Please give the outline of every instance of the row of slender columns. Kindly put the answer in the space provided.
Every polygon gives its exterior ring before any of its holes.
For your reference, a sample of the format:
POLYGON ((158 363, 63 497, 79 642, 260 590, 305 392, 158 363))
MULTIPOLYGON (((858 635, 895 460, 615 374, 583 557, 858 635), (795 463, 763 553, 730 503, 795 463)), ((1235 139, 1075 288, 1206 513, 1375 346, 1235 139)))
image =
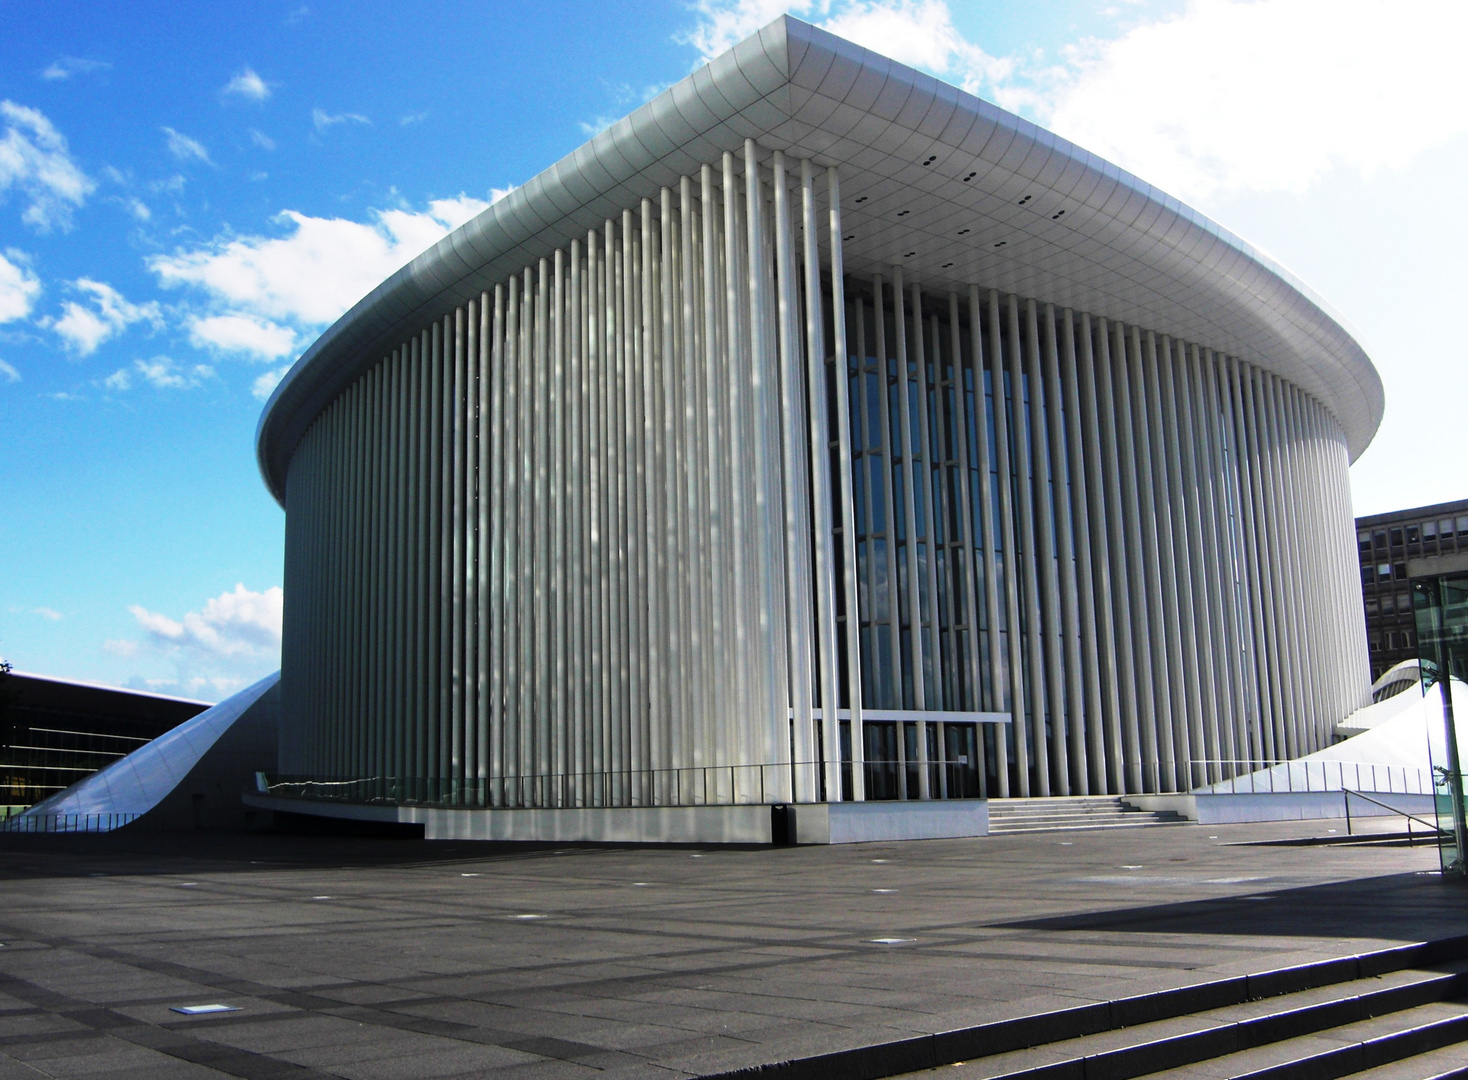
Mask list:
MULTIPOLYGON (((1161 333, 976 287, 933 297, 896 266, 848 282, 842 260, 838 177, 745 144, 436 321, 353 382, 318 418, 297 448, 288 479, 284 771, 386 798, 513 806, 619 805, 863 798, 863 706, 913 711, 920 760, 946 737, 934 711, 1004 711, 1013 723, 987 726, 977 748, 984 795, 1180 791, 1321 747, 1367 686, 1342 429, 1318 402, 1265 369, 1161 333)), ((946 775, 918 770, 918 798, 945 795, 946 775)))
POLYGON ((846 385, 829 394, 827 342, 845 352, 837 173, 761 154, 752 142, 541 260, 444 318, 373 366, 322 413, 297 448, 288 481, 288 601, 284 675, 290 720, 282 756, 286 773, 355 786, 364 796, 506 806, 627 805, 861 797, 859 656, 846 631, 857 610, 846 385), (842 717, 857 725, 856 770, 841 770, 842 717))
POLYGON ((992 292, 932 301, 895 269, 849 290, 857 353, 848 365, 858 498, 864 687, 875 705, 920 710, 981 708, 1010 712, 1014 722, 987 737, 994 794, 1066 794, 1186 790, 1329 744, 1334 723, 1358 705, 1367 680, 1354 571, 1344 435, 1322 406, 1272 374, 1169 336, 992 292), (963 432, 962 452, 946 450, 950 428, 963 432))

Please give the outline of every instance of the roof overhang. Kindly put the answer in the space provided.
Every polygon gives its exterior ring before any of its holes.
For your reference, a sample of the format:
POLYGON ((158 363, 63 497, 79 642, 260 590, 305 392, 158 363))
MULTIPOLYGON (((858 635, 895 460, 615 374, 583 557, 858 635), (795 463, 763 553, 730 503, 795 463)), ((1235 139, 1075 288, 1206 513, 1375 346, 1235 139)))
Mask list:
POLYGON ((354 306, 303 354, 267 401, 257 432, 257 454, 266 485, 282 504, 290 458, 311 421, 356 377, 424 326, 621 213, 754 139, 761 147, 840 168, 846 273, 855 276, 899 265, 928 292, 967 291, 970 283, 1134 324, 1213 348, 1275 372, 1320 401, 1344 429, 1352 461, 1367 447, 1381 420, 1385 399, 1379 375, 1343 319, 1289 272, 1206 217, 1093 154, 973 95, 785 15, 632 113, 416 257, 354 306))

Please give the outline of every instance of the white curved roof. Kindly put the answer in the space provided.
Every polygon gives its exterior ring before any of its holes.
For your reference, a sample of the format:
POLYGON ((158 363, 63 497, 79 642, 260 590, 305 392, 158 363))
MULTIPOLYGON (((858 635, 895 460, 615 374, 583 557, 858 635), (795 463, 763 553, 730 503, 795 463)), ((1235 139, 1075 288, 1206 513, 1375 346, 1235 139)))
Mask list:
POLYGON ((970 283, 1121 320, 1211 347, 1276 372, 1322 402, 1344 428, 1353 460, 1367 447, 1379 424, 1385 402, 1380 377, 1344 321, 1290 273, 1206 217, 1093 154, 968 93, 785 15, 632 113, 418 256, 351 309, 306 351, 273 393, 260 419, 256 445, 263 477, 279 501, 293 449, 312 420, 359 374, 432 321, 659 191, 754 138, 761 147, 840 167, 846 272, 857 276, 898 264, 928 291, 965 290, 970 283))

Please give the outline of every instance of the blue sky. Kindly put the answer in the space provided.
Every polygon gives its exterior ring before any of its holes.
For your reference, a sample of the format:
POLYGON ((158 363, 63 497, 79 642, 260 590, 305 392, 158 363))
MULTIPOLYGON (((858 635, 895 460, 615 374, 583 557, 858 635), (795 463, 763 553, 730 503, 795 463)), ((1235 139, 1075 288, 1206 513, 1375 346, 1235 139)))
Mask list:
POLYGON ((283 519, 255 472, 252 437, 263 399, 281 372, 340 312, 417 251, 739 37, 786 9, 1021 112, 1169 190, 1277 257, 1328 299, 1357 329, 1388 385, 1388 419, 1352 474, 1358 513, 1468 495, 1460 427, 1468 403, 1458 312, 1468 291, 1468 230, 1457 210, 1468 165, 1468 116, 1454 43, 1466 33, 1464 4, 1329 0, 963 3, 958 0, 739 0, 539 5, 488 3, 84 3, 0 1, 0 478, 0 655, 26 670, 215 699, 277 666, 283 519))

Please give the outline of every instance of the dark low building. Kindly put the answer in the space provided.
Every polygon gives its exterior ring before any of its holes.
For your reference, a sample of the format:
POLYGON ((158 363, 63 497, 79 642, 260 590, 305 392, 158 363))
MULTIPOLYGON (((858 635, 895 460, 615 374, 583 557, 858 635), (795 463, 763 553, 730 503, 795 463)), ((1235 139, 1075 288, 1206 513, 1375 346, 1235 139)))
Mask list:
POLYGON ((1468 552, 1468 499, 1356 518, 1358 548, 1372 680, 1376 679, 1397 663, 1419 657, 1408 564, 1468 552))
POLYGON ((210 707, 208 703, 21 673, 12 673, 6 680, 6 706, 0 710, 0 807, 30 806, 101 769, 210 707))

